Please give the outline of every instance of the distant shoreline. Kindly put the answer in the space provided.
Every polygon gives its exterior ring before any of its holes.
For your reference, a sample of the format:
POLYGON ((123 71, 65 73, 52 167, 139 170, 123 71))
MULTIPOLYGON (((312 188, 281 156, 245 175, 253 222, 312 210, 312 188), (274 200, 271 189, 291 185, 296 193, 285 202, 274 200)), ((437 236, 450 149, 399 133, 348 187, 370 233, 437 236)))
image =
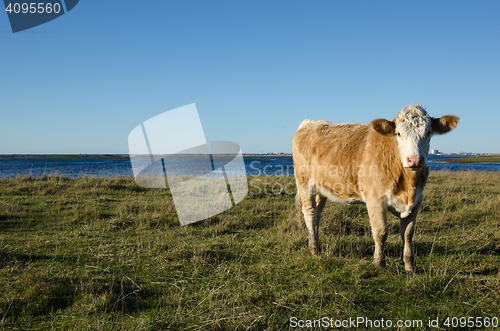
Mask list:
MULTIPOLYGON (((101 157, 105 157, 109 158, 114 157, 118 158, 127 157, 127 158, 131 156, 127 154, 32 154, 1 154, 0 158, 78 158, 101 157)), ((276 155, 270 154, 243 154, 243 157, 292 157, 291 153, 287 155, 277 154, 276 155)), ((200 156, 200 154, 179 154, 176 156, 200 156)), ((226 156, 228 155, 222 154, 212 154, 212 156, 226 156)), ((148 157, 150 155, 144 155, 144 157, 148 157)))
POLYGON ((1 154, 0 158, 69 158, 92 157, 129 157, 129 155, 119 154, 32 154, 1 154))
MULTIPOLYGON (((97 158, 128 158, 131 156, 127 154, 1 154, 0 158, 97 158)), ((500 163, 500 154, 492 154, 488 155, 475 156, 459 155, 441 155, 449 158, 439 160, 440 162, 459 163, 500 163)), ((273 158, 292 157, 292 154, 243 154, 243 157, 269 157, 273 158)), ((199 156, 202 154, 178 154, 176 156, 199 156)), ((229 155, 221 154, 212 154, 213 157, 223 157, 229 155)), ((150 155, 144 155, 144 157, 148 157, 150 155)))
POLYGON ((456 163, 500 163, 500 157, 497 153, 497 155, 485 156, 471 157, 461 158, 457 158, 443 159, 439 161, 441 162, 456 163))

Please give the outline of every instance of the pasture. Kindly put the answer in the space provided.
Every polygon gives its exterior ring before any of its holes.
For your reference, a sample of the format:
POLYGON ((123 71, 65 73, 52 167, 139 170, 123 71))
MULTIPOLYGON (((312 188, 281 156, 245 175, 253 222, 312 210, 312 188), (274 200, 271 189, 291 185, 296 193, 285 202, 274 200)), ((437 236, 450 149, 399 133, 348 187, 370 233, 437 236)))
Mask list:
POLYGON ((499 163, 500 161, 500 156, 480 156, 482 157, 477 157, 457 158, 445 159, 441 161, 447 162, 454 163, 499 163))
POLYGON ((366 208, 362 205, 347 206, 328 202, 320 225, 321 255, 313 259, 307 247, 307 229, 298 229, 294 209, 294 177, 249 177, 250 193, 240 204, 224 213, 190 226, 180 227, 169 190, 143 189, 130 178, 88 178, 71 179, 53 176, 39 178, 23 177, 0 180, 0 329, 11 330, 67 329, 76 330, 288 330, 292 319, 311 320, 327 317, 336 320, 364 317, 374 320, 422 320, 423 325, 414 329, 429 329, 428 320, 439 318, 440 327, 447 317, 500 317, 500 173, 449 172, 431 173, 424 194, 424 201, 418 217, 414 242, 418 273, 408 274, 401 263, 401 241, 396 217, 389 216, 389 236, 385 247, 387 266, 384 270, 372 266, 373 243, 366 208))

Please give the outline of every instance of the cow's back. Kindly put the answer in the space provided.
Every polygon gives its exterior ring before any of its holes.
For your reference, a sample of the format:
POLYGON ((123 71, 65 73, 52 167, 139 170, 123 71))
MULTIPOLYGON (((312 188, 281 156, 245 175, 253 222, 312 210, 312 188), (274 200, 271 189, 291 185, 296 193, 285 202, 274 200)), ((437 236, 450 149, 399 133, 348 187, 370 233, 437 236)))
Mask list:
POLYGON ((339 183, 349 183, 356 184, 358 175, 361 169, 369 128, 368 125, 351 123, 337 124, 324 121, 316 121, 304 120, 293 137, 293 153, 295 173, 305 180, 314 182, 328 190, 335 192, 337 197, 348 198, 353 194, 344 188, 344 192, 339 192, 339 186, 336 190, 333 186, 339 183))

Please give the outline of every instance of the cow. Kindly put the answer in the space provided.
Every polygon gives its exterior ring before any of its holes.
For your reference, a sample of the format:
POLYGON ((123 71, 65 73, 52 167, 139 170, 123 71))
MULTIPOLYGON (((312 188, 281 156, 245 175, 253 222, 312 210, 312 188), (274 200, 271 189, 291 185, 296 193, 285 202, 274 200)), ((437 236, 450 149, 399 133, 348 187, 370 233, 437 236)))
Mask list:
POLYGON ((416 272, 412 242, 415 226, 415 220, 423 199, 423 191, 429 173, 427 160, 431 137, 436 134, 444 134, 455 128, 460 118, 453 115, 446 115, 439 118, 432 118, 421 105, 412 105, 402 108, 394 120, 377 119, 368 124, 345 123, 337 124, 322 120, 318 121, 303 120, 293 137, 293 161, 297 188, 296 210, 300 228, 302 212, 309 234, 309 249, 313 256, 320 253, 318 234, 320 219, 327 200, 349 204, 362 203, 366 204, 375 245, 373 263, 376 267, 385 267, 385 260, 383 246, 388 235, 387 222, 387 210, 400 219, 400 233, 403 243, 403 263, 407 272, 416 272))

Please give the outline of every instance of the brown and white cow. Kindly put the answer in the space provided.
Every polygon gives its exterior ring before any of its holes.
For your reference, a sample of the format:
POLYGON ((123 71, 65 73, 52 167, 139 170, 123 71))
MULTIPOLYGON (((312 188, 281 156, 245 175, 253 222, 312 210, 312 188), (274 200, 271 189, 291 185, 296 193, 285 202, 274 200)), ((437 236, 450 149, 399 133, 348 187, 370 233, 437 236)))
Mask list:
POLYGON ((400 218, 400 232, 403 242, 403 259, 406 271, 415 272, 416 268, 414 260, 412 242, 416 216, 421 205, 424 187, 429 173, 427 159, 431 136, 435 134, 444 134, 456 127, 459 119, 453 115, 446 115, 439 118, 432 118, 420 105, 412 105, 403 108, 394 120, 377 119, 368 124, 336 124, 325 121, 303 120, 293 138, 293 158, 297 188, 296 207, 300 227, 300 215, 302 211, 309 234, 309 248, 313 255, 320 252, 318 236, 319 223, 327 198, 336 202, 366 204, 375 243, 374 264, 381 267, 385 265, 383 246, 388 234, 386 215, 388 211, 400 218))

